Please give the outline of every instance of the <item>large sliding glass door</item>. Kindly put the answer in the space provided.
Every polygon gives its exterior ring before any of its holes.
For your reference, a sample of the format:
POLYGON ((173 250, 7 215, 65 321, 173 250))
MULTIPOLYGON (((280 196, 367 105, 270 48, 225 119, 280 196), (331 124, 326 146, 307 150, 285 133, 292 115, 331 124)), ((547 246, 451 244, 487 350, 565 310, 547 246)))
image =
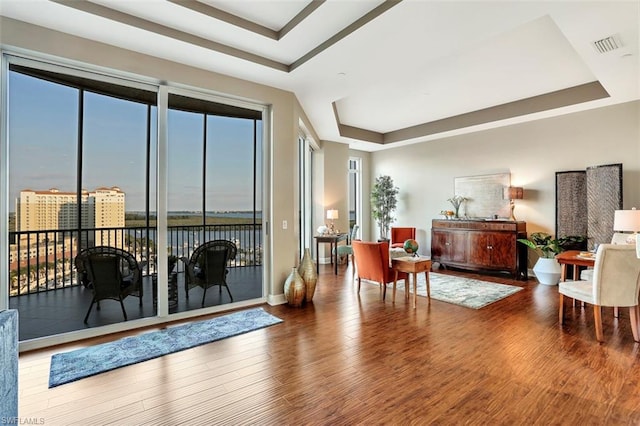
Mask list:
MULTIPOLYGON (((20 341, 122 322, 124 318, 120 304, 105 302, 83 322, 94 294, 90 284, 81 280, 74 260, 77 254, 88 247, 108 246, 130 251, 148 275, 149 252, 153 251, 148 226, 126 226, 126 213, 135 213, 145 221, 149 214, 150 196, 147 185, 151 171, 148 152, 154 150, 151 124, 155 119, 155 109, 148 103, 155 98, 155 88, 142 85, 125 86, 80 71, 74 72, 55 66, 17 60, 9 65, 7 83, 8 95, 9 198, 14 204, 9 216, 9 270, 10 276, 9 307, 20 311, 20 341)), ((154 316, 151 299, 141 305, 130 297, 123 302, 129 319, 154 316)))
POLYGON ((181 258, 174 271, 176 280, 169 285, 178 286, 169 312, 197 309, 259 298, 263 296, 262 239, 262 111, 220 103, 217 99, 204 94, 187 96, 172 92, 169 96, 168 129, 168 253, 181 258), (236 249, 234 258, 226 260, 226 275, 216 278, 208 273, 206 252, 198 251, 214 240, 231 241, 236 249))
MULTIPOLYGON (((92 284, 82 279, 74 261, 80 251, 99 245, 126 251, 136 259, 142 275, 143 296, 141 306, 138 298, 127 297, 123 304, 129 321, 167 314, 164 302, 157 303, 160 295, 169 294, 168 314, 263 298, 263 286, 263 120, 264 107, 189 90, 182 90, 86 70, 6 54, 3 58, 3 85, 6 89, 4 119, 6 136, 0 145, 7 148, 9 169, 2 171, 2 180, 8 182, 9 205, 5 213, 9 256, 8 278, 7 298, 0 298, 1 306, 19 310, 21 342, 106 326, 111 331, 125 320, 119 302, 105 300, 83 321, 93 297, 92 284), (216 239, 231 241, 237 248, 237 255, 226 262, 228 290, 217 287, 209 290, 203 304, 203 288, 195 288, 186 293, 188 281, 185 266, 194 251, 205 242, 216 239), (158 129, 168 129, 166 151, 159 149, 158 129), (157 273, 166 255, 170 273, 157 273), (159 199, 166 200, 166 208, 158 209, 159 199), (159 222, 158 211, 166 213, 159 222), (160 118, 158 110, 169 112, 160 118), (157 239, 159 230, 165 238, 157 239)), ((203 273, 207 265, 197 263, 195 273, 203 273)))

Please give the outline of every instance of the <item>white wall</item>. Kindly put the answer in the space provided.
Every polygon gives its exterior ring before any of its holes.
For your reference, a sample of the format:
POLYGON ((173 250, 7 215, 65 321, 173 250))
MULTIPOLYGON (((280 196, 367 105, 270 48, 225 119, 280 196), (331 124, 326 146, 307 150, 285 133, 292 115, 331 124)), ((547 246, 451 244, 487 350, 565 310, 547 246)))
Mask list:
MULTIPOLYGON (((382 174, 389 174, 400 189, 396 223, 400 226, 416 226, 421 253, 429 254, 431 220, 438 217, 440 211, 452 208, 446 200, 454 195, 454 177, 481 175, 503 172, 511 172, 512 185, 524 187, 525 199, 516 201, 515 215, 520 220, 527 221, 527 232, 543 231, 555 234, 555 171, 583 170, 590 166, 623 163, 623 208, 628 209, 634 206, 640 208, 640 101, 624 104, 438 140, 372 153, 371 180, 382 174)), ((375 235, 372 222, 370 231, 375 235)))

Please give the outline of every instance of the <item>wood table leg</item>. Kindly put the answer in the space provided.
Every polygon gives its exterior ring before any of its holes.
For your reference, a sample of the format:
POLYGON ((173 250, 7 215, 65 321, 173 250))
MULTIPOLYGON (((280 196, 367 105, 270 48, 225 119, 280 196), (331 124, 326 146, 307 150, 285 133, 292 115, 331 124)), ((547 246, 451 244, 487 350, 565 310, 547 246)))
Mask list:
POLYGON ((427 292, 427 296, 429 300, 430 298, 430 287, 429 270, 425 271, 426 286, 427 292))
POLYGON ((316 271, 318 275, 319 273, 319 242, 320 241, 316 240, 316 271))
POLYGON ((413 272, 413 306, 414 310, 416 308, 417 296, 417 273, 415 272, 413 272))
POLYGON ((392 302, 395 303, 396 293, 396 288, 398 275, 398 271, 396 268, 395 272, 393 288, 392 302))

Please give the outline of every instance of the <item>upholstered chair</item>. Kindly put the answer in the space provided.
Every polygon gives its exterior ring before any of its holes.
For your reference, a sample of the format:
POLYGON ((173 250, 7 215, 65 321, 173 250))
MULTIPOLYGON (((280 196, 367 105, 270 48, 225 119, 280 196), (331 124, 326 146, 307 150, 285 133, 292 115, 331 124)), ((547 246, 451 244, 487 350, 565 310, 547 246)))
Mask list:
MULTIPOLYGON (((365 242, 357 240, 352 242, 355 264, 358 271, 358 291, 359 293, 362 279, 378 282, 383 292, 382 299, 384 300, 386 296, 386 284, 394 281, 395 271, 390 267, 389 256, 389 244, 387 241, 377 242, 365 242)), ((407 274, 403 272, 398 272, 398 280, 407 280, 407 274)))
MULTIPOLYGON (((342 245, 338 245, 334 250, 338 251, 337 252, 337 257, 339 258, 342 256, 347 256, 347 266, 349 261, 348 260, 351 255, 353 261, 353 251, 351 243, 357 238, 357 233, 359 229, 359 225, 354 225, 347 239, 346 244, 342 245)), ((353 267, 353 271, 355 274, 355 267, 353 267)))
MULTIPOLYGON (((612 235, 611 244, 628 244, 628 238, 630 234, 616 232, 612 235)), ((593 278, 593 268, 589 268, 584 270, 580 274, 580 279, 582 280, 591 281, 593 278)))
POLYGON ((391 248, 403 248, 404 242, 408 239, 415 239, 416 227, 391 227, 391 248))
POLYGON ((594 318, 597 341, 603 341, 603 335, 601 313, 601 306, 614 307, 629 307, 632 332, 635 341, 640 343, 639 325, 638 321, 640 312, 638 305, 638 300, 640 292, 640 259, 636 258, 635 246, 626 244, 605 244, 599 246, 596 254, 593 281, 568 281, 559 283, 559 321, 561 325, 564 319, 563 310, 565 296, 585 302, 594 306, 594 318))

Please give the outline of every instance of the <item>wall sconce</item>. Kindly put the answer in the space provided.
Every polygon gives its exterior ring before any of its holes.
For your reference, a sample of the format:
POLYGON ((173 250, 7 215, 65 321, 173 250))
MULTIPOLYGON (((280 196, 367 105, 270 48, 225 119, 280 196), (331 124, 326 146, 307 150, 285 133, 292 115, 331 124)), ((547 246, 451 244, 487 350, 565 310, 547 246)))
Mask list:
POLYGON ((631 244, 636 242, 637 234, 640 230, 640 210, 636 210, 636 208, 632 208, 631 210, 615 210, 614 216, 613 231, 630 232, 634 233, 627 238, 627 242, 631 244))
POLYGON ((334 220, 339 219, 339 214, 338 210, 332 209, 328 210, 327 209, 326 216, 329 221, 330 219, 330 226, 329 224, 330 233, 335 233, 335 231, 334 220))
POLYGON ((511 212, 509 220, 516 221, 514 214, 515 203, 514 200, 519 199, 523 199, 523 187, 515 187, 511 186, 505 188, 503 196, 504 199, 508 199, 510 203, 510 210, 511 212))

